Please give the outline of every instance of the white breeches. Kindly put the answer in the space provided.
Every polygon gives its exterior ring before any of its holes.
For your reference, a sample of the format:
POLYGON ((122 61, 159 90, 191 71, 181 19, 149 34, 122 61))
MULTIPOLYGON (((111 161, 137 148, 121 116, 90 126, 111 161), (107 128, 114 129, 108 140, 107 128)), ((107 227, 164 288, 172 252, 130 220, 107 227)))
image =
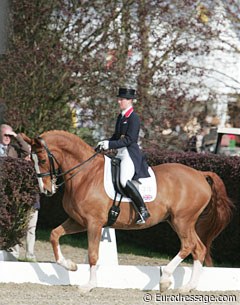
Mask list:
MULTIPOLYGON (((33 212, 31 213, 28 225, 27 233, 26 238, 26 258, 31 259, 35 258, 34 252, 35 238, 35 233, 37 224, 38 216, 38 210, 33 210, 33 212)), ((19 258, 20 254, 20 249, 18 244, 11 248, 12 250, 12 255, 16 257, 17 258, 19 258)))
POLYGON ((31 258, 34 257, 34 253, 35 237, 35 233, 37 224, 38 216, 38 210, 34 210, 30 217, 26 239, 26 256, 27 258, 31 258))
POLYGON ((134 163, 133 162, 130 156, 126 147, 125 147, 118 149, 118 151, 116 157, 120 159, 121 159, 120 170, 120 180, 122 187, 125 187, 128 180, 132 181, 130 180, 133 178, 135 171, 134 163))

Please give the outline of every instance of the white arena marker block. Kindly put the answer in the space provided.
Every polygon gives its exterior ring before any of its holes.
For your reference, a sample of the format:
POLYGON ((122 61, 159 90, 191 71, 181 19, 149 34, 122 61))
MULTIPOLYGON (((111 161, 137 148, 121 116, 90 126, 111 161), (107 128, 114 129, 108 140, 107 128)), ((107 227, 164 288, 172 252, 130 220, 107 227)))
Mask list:
POLYGON ((16 257, 10 252, 8 252, 4 250, 0 250, 0 261, 18 261, 16 257))
MULTIPOLYGON (((55 263, 39 263, 17 262, 10 262, 2 261, 0 264, 0 283, 33 283, 47 285, 84 285, 89 278, 89 265, 85 264, 79 264, 77 272, 68 271, 55 263)), ((102 265, 97 268, 98 287, 121 289, 126 289, 155 290, 159 291, 160 268, 156 266, 136 266, 120 265, 110 266, 102 265)), ((240 290, 240 268, 228 268, 204 267, 197 290, 202 291, 215 291, 240 290)), ((189 281, 191 274, 191 267, 177 267, 172 278, 173 282, 172 289, 177 289, 189 281)))
POLYGON ((118 265, 118 260, 117 247, 116 240, 115 229, 107 227, 106 227, 102 229, 102 233, 101 238, 99 250, 99 259, 97 263, 97 265, 118 265))

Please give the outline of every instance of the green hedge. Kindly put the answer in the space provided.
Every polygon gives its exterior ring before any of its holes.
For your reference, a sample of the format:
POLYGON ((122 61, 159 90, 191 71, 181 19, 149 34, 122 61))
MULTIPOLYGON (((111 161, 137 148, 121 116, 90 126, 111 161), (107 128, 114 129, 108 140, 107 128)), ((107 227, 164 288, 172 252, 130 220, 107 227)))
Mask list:
POLYGON ((24 160, 7 157, 0 157, 0 249, 8 250, 11 247, 17 244, 21 244, 21 239, 26 233, 27 226, 29 215, 33 205, 35 202, 37 193, 39 192, 37 184, 35 172, 30 162, 24 160))
MULTIPOLYGON (((189 152, 185 153, 181 152, 159 151, 153 148, 145 151, 149 164, 153 165, 176 162, 190 166, 199 170, 216 172, 223 180, 226 186, 228 194, 237 208, 233 212, 233 217, 231 222, 228 226, 216 239, 213 244, 212 251, 212 256, 217 263, 227 262, 231 265, 240 265, 240 186, 240 157, 228 157, 212 154, 201 154, 189 152)), ((176 234, 167 223, 161 223, 151 228, 134 231, 123 231, 117 230, 117 238, 120 243, 123 240, 127 242, 145 247, 152 251, 154 251, 171 256, 175 255, 179 251, 180 243, 176 234)), ((53 228, 62 223, 67 217, 62 207, 61 202, 63 193, 63 189, 59 189, 57 194, 50 198, 42 197, 41 202, 41 206, 39 220, 39 226, 42 228, 53 228)))

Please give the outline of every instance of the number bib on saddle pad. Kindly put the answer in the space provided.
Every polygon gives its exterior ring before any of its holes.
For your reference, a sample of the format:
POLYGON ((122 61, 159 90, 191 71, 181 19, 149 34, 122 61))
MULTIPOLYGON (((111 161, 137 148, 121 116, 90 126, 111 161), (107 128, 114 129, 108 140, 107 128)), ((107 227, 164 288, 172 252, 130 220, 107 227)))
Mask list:
MULTIPOLYGON (((142 183, 138 185, 138 189, 144 201, 144 202, 148 202, 153 201, 156 197, 157 190, 156 179, 153 171, 150 166, 148 169, 150 176, 151 177, 145 178, 141 178, 138 180, 142 183)), ((105 156, 104 175, 104 185, 105 191, 109 197, 114 201, 115 191, 112 180, 111 165, 111 160, 109 157, 105 156)), ((123 197, 121 201, 125 201, 129 202, 132 200, 129 198, 123 197)), ((120 199, 120 194, 118 194, 116 200, 119 201, 120 199)))

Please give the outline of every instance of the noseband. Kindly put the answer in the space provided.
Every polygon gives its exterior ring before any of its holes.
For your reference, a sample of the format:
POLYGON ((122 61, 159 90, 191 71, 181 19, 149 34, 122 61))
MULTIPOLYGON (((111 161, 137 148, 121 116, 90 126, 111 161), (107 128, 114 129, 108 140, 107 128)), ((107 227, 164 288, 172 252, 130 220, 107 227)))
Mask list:
MULTIPOLYGON (((50 167, 49 172, 41 173, 37 173, 37 178, 41 178, 45 177, 50 176, 52 183, 56 183, 57 178, 62 177, 74 170, 82 166, 91 160, 96 157, 96 156, 99 152, 98 151, 89 158, 81 163, 80 163, 73 167, 65 171, 66 172, 61 172, 60 164, 56 158, 49 149, 45 141, 41 137, 37 137, 40 141, 47 154, 50 167), (59 166, 57 170, 55 167, 54 160, 58 166, 59 166)), ((74 173, 65 181, 55 186, 58 187, 62 185, 67 181, 71 179, 76 175, 77 175, 81 168, 79 170, 74 173)))

